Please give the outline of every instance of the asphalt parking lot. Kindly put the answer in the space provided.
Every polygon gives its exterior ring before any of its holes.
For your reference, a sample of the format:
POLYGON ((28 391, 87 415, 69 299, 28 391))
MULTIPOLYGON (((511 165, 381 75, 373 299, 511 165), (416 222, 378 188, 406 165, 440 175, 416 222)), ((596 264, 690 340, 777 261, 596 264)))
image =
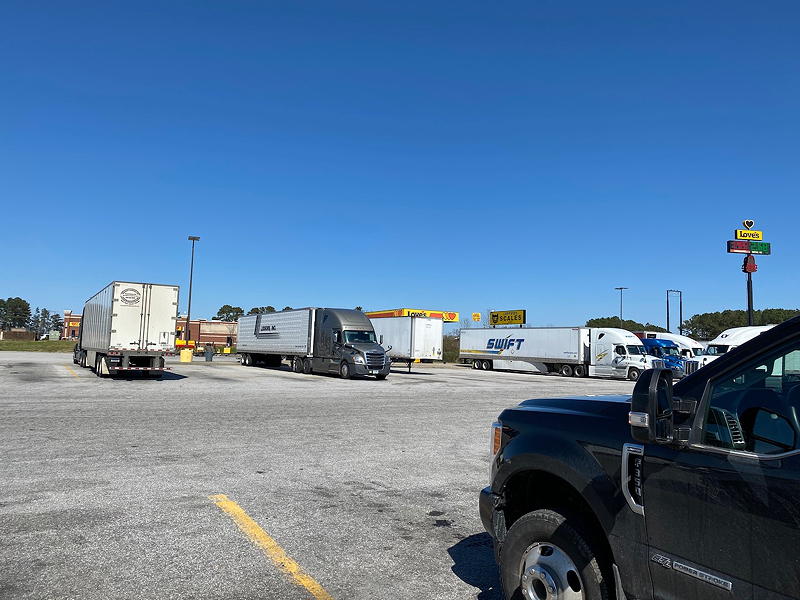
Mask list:
POLYGON ((316 594, 285 572, 289 558, 332 599, 499 599, 492 551, 477 514, 477 492, 488 480, 488 428, 501 409, 531 397, 576 394, 630 393, 632 382, 479 371, 467 368, 418 366, 411 375, 400 368, 385 381, 352 380, 241 366, 233 359, 171 365, 174 369, 162 379, 100 379, 73 364, 69 354, 2 352, 0 364, 0 598, 120 598, 309 599, 316 594), (211 497, 225 495, 246 513, 286 556, 256 543, 211 497))

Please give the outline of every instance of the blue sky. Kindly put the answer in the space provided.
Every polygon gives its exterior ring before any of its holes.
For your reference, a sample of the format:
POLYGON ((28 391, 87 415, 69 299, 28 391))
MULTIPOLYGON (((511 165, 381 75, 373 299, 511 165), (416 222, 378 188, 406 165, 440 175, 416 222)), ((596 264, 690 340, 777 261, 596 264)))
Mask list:
POLYGON ((754 218, 776 253, 760 259, 755 280, 756 308, 799 306, 797 226, 800 128, 800 6, 795 2, 446 2, 4 2, 0 12, 0 195, 3 205, 1 296, 20 296, 46 308, 80 310, 84 300, 114 278, 180 284, 185 309, 190 233, 203 237, 197 248, 193 314, 210 318, 220 305, 412 307, 470 311, 525 307, 533 325, 571 325, 618 311, 617 286, 626 286, 625 317, 663 324, 665 289, 684 289, 685 314, 745 306, 741 257, 725 254, 725 242, 742 219, 754 218))

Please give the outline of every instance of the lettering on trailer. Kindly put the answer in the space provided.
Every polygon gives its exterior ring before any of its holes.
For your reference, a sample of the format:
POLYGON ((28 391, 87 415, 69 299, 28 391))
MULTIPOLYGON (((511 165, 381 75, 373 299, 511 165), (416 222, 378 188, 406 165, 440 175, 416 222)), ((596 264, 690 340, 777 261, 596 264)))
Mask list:
POLYGON ((519 350, 525 339, 523 338, 499 338, 497 339, 489 339, 487 343, 487 349, 492 349, 500 351, 508 349, 514 349, 519 350), (517 348, 513 348, 515 344, 517 348))
POLYGON ((124 305, 134 306, 139 304, 141 297, 141 293, 137 290, 133 288, 127 288, 122 290, 120 294, 120 298, 124 305))
POLYGON ((262 316, 260 313, 256 319, 255 329, 254 333, 255 337, 261 339, 278 337, 279 335, 276 324, 261 324, 262 316))

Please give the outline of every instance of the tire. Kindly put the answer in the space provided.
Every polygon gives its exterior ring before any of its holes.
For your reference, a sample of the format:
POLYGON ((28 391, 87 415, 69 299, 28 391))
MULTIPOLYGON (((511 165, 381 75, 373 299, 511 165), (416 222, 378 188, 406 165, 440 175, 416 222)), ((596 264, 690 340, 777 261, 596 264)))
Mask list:
POLYGON ((303 373, 306 374, 311 374, 312 372, 312 363, 310 358, 304 358, 303 361, 303 373))
POLYGON ((246 354, 241 354, 240 357, 240 365, 243 366, 247 366, 247 359, 248 355, 246 354))
POLYGON ((586 369, 585 365, 581 364, 579 364, 574 366, 574 376, 577 377, 585 377, 586 375, 586 369))
POLYGON ((481 367, 481 361, 477 360, 473 360, 472 363, 472 368, 476 370, 479 370, 481 367))
POLYGON ((293 357, 292 362, 292 371, 299 374, 303 372, 303 360, 299 357, 293 357))
POLYGON ((608 573, 605 557, 593 548, 589 537, 582 532, 580 526, 559 512, 552 510, 538 510, 520 517, 508 531, 500 552, 500 574, 504 597, 508 600, 559 598, 593 600, 611 600, 612 579, 603 574, 608 573), (546 585, 556 585, 556 593, 547 594, 546 585), (525 596, 522 591, 524 585, 528 592, 525 596))
POLYGON ((481 368, 485 371, 492 370, 492 365, 491 361, 487 360, 483 360, 481 364, 481 368))
POLYGON ((627 379, 631 381, 637 381, 640 375, 640 370, 636 368, 630 368, 628 372, 627 379))
POLYGON ((381 381, 386 380, 387 376, 386 374, 380 374, 375 376, 377 381, 378 380, 381 381))
POLYGON ((339 371, 340 377, 343 379, 350 379, 352 376, 351 370, 349 364, 345 361, 341 363, 339 371))
POLYGON ((95 365, 95 369, 94 369, 96 376, 101 378, 105 376, 102 373, 102 369, 101 367, 103 359, 100 355, 96 356, 95 365))
POLYGON ((561 365, 559 369, 559 373, 564 377, 572 377, 574 373, 572 366, 568 364, 563 364, 565 365, 561 365))
POLYGON ((79 366, 83 368, 86 368, 86 354, 82 352, 79 359, 79 366))

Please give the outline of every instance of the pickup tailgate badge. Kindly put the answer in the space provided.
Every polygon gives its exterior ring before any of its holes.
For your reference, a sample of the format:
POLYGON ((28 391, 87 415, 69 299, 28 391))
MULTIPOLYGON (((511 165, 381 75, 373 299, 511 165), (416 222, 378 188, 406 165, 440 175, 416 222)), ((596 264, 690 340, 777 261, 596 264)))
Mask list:
POLYGON ((728 591, 732 591, 732 582, 701 570, 671 559, 661 554, 656 553, 651 556, 651 561, 656 563, 665 568, 673 570, 700 580, 728 591))

